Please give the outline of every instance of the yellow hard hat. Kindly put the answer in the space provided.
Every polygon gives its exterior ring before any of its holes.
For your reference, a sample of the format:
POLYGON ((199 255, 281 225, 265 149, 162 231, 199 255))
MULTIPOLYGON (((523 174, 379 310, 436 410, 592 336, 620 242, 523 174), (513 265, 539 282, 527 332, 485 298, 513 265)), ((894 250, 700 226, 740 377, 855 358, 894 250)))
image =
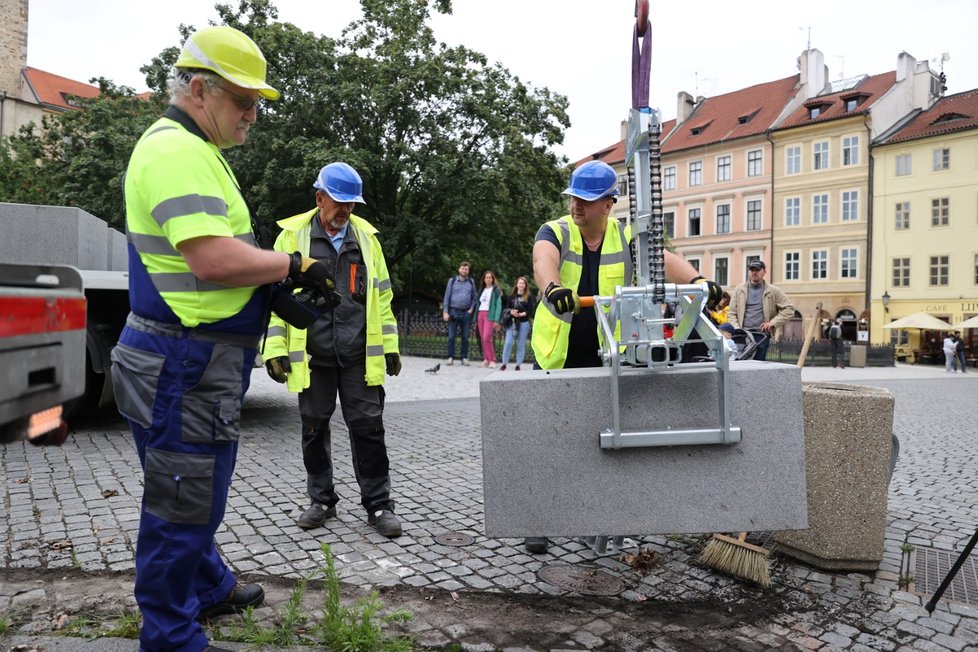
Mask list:
POLYGON ((247 35, 231 27, 221 26, 201 29, 190 35, 183 47, 175 66, 179 68, 193 68, 210 70, 232 83, 242 88, 258 90, 260 95, 270 100, 279 100, 280 93, 266 83, 266 61, 259 48, 247 35))

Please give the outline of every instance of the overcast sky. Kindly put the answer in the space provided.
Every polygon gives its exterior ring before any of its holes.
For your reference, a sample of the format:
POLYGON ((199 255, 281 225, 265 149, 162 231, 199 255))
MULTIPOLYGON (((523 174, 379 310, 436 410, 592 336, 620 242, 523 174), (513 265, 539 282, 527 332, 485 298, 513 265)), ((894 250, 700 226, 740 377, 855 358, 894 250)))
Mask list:
MULTIPOLYGON (((949 94, 978 88, 978 0, 821 0, 811 3, 776 0, 651 0, 652 48, 651 106, 661 109, 665 120, 675 117, 677 92, 711 96, 796 74, 796 59, 809 43, 824 52, 830 79, 894 70, 898 54, 903 50, 939 70, 942 52, 951 56, 944 64, 949 94)), ((524 82, 568 96, 571 126, 559 151, 573 161, 617 142, 631 103, 631 58, 634 0, 454 0, 454 15, 433 17, 436 38, 451 45, 462 44, 500 62, 524 82)), ((100 75, 139 91, 147 90, 139 68, 166 47, 179 44, 178 24, 205 26, 218 16, 210 0, 172 0, 159 4, 122 0, 29 0, 28 65, 83 82, 100 75)), ((277 0, 279 19, 321 35, 338 36, 342 28, 360 15, 359 0, 277 0)))

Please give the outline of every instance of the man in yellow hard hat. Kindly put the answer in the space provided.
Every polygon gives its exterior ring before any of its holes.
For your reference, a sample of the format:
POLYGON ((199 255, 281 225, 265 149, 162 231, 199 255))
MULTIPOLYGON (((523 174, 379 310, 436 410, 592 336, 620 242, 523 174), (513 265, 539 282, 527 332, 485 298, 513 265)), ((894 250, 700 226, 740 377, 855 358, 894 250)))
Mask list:
POLYGON ((221 149, 244 144, 262 98, 275 101, 280 94, 266 82, 266 61, 256 44, 242 32, 225 26, 198 30, 186 40, 169 84, 170 104, 163 116, 142 135, 131 156, 125 179, 131 312, 112 356, 112 376, 118 409, 129 421, 144 474, 144 491, 136 552, 135 596, 143 617, 139 648, 145 652, 219 650, 209 644, 198 620, 260 604, 265 594, 260 584, 241 585, 220 556, 213 537, 223 518, 238 447, 240 410, 266 319, 273 283, 310 287, 327 294, 332 282, 328 267, 299 253, 268 252, 255 246, 254 219, 221 149))

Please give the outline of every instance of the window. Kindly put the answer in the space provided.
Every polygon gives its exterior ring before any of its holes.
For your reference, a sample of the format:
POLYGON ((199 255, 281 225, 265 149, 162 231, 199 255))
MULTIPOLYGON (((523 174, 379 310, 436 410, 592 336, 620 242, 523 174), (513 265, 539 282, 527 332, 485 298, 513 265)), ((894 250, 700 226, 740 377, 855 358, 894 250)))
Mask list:
POLYGON ((844 100, 846 112, 851 112, 855 111, 859 104, 859 97, 849 98, 844 100))
POLYGON ((716 207, 716 234, 723 234, 730 233, 730 204, 718 204, 716 207))
POLYGON ((669 238, 675 238, 675 214, 673 211, 663 212, 664 231, 664 235, 669 238))
POLYGON ((895 229, 898 230, 910 229, 910 202, 898 202, 895 207, 895 229))
POLYGON ((812 223, 817 224, 828 223, 828 210, 829 194, 821 194, 819 195, 814 195, 812 199, 812 223))
POLYGON ((785 175, 797 174, 801 172, 801 146, 793 146, 785 148, 785 175))
POLYGON ((676 187, 676 169, 675 165, 664 169, 663 176, 663 190, 674 190, 676 187))
POLYGON ((786 252, 784 265, 785 271, 785 280, 800 280, 800 252, 786 252))
POLYGON ((930 286, 948 286, 949 264, 949 256, 945 255, 943 256, 930 256, 930 286))
POLYGON ((687 235, 691 237, 694 236, 699 236, 701 233, 700 227, 701 215, 701 209, 699 208, 688 209, 688 231, 687 235))
POLYGON ((695 186, 702 185, 702 162, 699 161, 689 163, 689 186, 695 186))
POLYGON ((939 148, 934 150, 933 155, 933 169, 936 171, 949 169, 950 165, 950 148, 939 148))
POLYGON ((717 158, 717 182, 728 181, 731 179, 731 155, 726 155, 717 158))
POLYGON ((729 261, 727 257, 717 257, 714 261, 714 271, 713 280, 721 286, 728 285, 729 281, 728 277, 729 267, 729 261))
POLYGON ((858 252, 856 248, 843 248, 840 252, 840 277, 844 279, 848 279, 857 278, 858 274, 858 252))
POLYGON ((825 250, 814 250, 812 253, 812 273, 811 278, 814 280, 827 278, 828 263, 828 252, 825 250))
POLYGON ((843 137, 842 152, 842 166, 858 165, 859 161, 859 137, 856 136, 843 137))
POLYGON ((687 256, 686 260, 698 273, 700 270, 700 259, 697 257, 691 257, 687 256))
POLYGON ((791 197, 785 199, 785 226, 798 226, 800 223, 800 197, 791 197))
POLYGON ((619 194, 627 197, 628 193, 628 174, 622 174, 618 176, 618 184, 619 194))
POLYGON ((932 199, 932 226, 947 226, 949 223, 949 198, 932 199))
POLYGON ((755 176, 759 176, 763 174, 763 167, 762 150, 752 150, 747 152, 747 175, 750 177, 755 176))
POLYGON ((813 148, 813 169, 818 170, 827 169, 829 166, 829 142, 827 141, 814 143, 813 148))
POLYGON ((892 285, 895 287, 909 287, 910 283, 910 257, 904 257, 902 258, 896 258, 892 259, 892 285))
POLYGON ((842 221, 856 221, 859 219, 858 210, 858 191, 844 191, 842 194, 842 221))
POLYGON ((976 254, 975 257, 975 263, 974 267, 975 275, 975 281, 974 279, 975 284, 978 284, 978 254, 976 254))
POLYGON ((762 227, 761 200, 749 200, 747 203, 747 224, 746 226, 748 231, 759 231, 762 227))
POLYGON ((896 155, 896 176, 907 176, 911 174, 912 170, 912 161, 911 154, 896 155))

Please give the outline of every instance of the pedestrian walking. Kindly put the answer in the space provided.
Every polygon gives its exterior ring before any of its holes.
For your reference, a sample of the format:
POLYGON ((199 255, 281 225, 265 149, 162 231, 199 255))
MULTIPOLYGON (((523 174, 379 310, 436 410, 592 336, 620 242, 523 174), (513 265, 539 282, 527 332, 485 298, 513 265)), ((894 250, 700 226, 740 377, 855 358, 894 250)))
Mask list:
POLYGON ((480 291, 477 316, 477 328, 481 343, 483 358, 482 367, 496 369, 496 359, 494 339, 494 333, 500 329, 499 321, 502 311, 502 293, 496 282, 496 278, 493 272, 487 270, 483 276, 480 291))
POLYGON ((301 440, 310 506, 297 520, 298 528, 309 529, 320 527, 336 515, 339 498, 334 483, 330 423, 338 397, 351 444, 354 471, 368 523, 384 536, 397 538, 403 531, 394 511, 383 415, 384 401, 384 374, 397 376, 401 369, 396 321, 391 308, 392 289, 386 261, 374 226, 352 212, 355 203, 363 204, 362 181, 356 170, 346 163, 334 162, 323 167, 314 183, 316 208, 277 223, 283 230, 274 244, 277 251, 303 250, 330 269, 335 279, 339 302, 322 306, 322 317, 307 329, 293 327, 273 316, 269 326, 264 351, 268 373, 276 382, 287 383, 289 391, 297 392, 301 424, 301 440))
POLYGON ((945 359, 945 368, 947 373, 953 373, 957 371, 957 363, 956 342, 952 334, 948 333, 942 341, 942 349, 945 359))
POLYGON ((146 130, 133 150, 125 176, 126 228, 128 243, 130 316, 112 353, 111 372, 118 410, 129 421, 143 473, 143 493, 135 557, 135 598, 143 617, 138 646, 145 652, 181 650, 223 650, 209 645, 199 620, 261 604, 265 594, 260 584, 241 584, 219 554, 213 538, 223 519, 238 449, 240 411, 266 318, 272 284, 286 279, 329 296, 330 276, 326 266, 297 252, 273 252, 257 248, 252 217, 240 187, 220 150, 244 144, 262 99, 277 100, 280 93, 266 82, 266 61, 256 44, 242 32, 229 27, 210 27, 192 33, 184 44, 168 86, 170 102, 162 117, 146 130))
POLYGON ((454 364, 456 346, 455 341, 457 333, 461 338, 460 352, 462 365, 468 365, 470 331, 471 333, 471 321, 478 298, 476 287, 474 282, 470 275, 470 262, 462 261, 458 267, 458 274, 447 281, 443 301, 443 319, 448 325, 447 359, 446 364, 450 366, 454 364))
POLYGON ((841 357, 842 345, 843 341, 842 336, 842 326, 841 319, 836 319, 830 327, 828 332, 831 349, 831 360, 833 369, 839 366, 844 367, 844 363, 841 357))
POLYGON ((957 331, 953 332, 953 337, 955 344, 955 354, 956 362, 960 365, 962 373, 967 373, 967 367, 965 355, 965 346, 957 331))
POLYGON ((525 358, 525 348, 531 325, 530 321, 536 306, 536 302, 530 291, 526 277, 519 276, 504 310, 503 324, 508 321, 500 370, 506 370, 513 349, 514 339, 516 343, 516 358, 515 371, 520 370, 525 358), (504 316, 508 312, 508 319, 504 316))

